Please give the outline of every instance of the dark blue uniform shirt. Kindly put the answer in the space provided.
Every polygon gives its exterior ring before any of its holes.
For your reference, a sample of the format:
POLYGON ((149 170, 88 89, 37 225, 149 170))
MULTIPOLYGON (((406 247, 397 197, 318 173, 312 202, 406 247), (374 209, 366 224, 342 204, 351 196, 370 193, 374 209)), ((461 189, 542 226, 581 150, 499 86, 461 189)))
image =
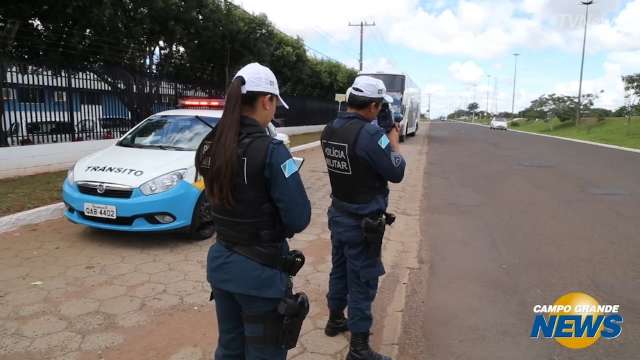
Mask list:
MULTIPOLYGON (((280 298, 284 296, 287 288, 288 276, 283 272, 261 265, 216 243, 209 251, 207 276, 209 281, 215 287, 231 292, 261 297, 274 298, 280 298)), ((282 142, 274 139, 268 148, 264 174, 269 188, 269 192, 278 209, 285 227, 290 233, 298 233, 304 230, 310 222, 311 208, 305 189, 298 171, 291 173, 291 167, 283 166, 291 157, 290 152, 282 142)), ((286 254, 289 250, 286 240, 283 244, 282 253, 286 254)))
MULTIPOLYGON (((393 152, 384 131, 376 124, 369 121, 356 113, 350 112, 343 112, 338 114, 337 118, 334 122, 334 126, 339 127, 343 126, 348 121, 355 119, 367 122, 359 135, 355 150, 357 155, 366 160, 369 164, 383 179, 394 183, 398 183, 402 181, 406 164, 405 160, 399 153, 393 152)), ((376 212, 385 211, 388 205, 388 196, 389 192, 388 189, 383 194, 375 197, 371 202, 364 204, 354 204, 343 202, 335 198, 331 199, 336 206, 349 212, 364 215, 376 212)))

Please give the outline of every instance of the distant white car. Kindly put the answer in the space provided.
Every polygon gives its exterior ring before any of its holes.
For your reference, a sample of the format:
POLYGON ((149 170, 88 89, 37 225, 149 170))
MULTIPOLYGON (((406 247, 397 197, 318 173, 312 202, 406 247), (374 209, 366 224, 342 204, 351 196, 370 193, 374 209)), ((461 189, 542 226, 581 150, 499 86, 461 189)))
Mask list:
POLYGON ((495 130, 493 129, 500 130, 508 130, 508 124, 507 119, 503 118, 493 118, 490 123, 490 129, 495 130))

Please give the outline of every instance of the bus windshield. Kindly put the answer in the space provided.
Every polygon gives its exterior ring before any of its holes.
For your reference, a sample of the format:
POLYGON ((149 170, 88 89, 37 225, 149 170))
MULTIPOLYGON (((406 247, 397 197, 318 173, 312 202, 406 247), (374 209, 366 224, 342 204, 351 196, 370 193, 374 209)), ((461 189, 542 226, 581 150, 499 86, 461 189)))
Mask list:
POLYGON ((400 94, 404 93, 405 87, 405 76, 403 75, 389 74, 375 73, 373 74, 361 74, 363 75, 370 76, 379 79, 383 81, 388 92, 393 93, 400 93, 400 94))

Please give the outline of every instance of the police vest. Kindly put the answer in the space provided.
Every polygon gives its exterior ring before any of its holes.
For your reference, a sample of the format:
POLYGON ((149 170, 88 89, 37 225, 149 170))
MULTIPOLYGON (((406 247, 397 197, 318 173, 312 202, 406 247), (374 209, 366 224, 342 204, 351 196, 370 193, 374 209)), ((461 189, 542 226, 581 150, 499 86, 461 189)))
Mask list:
POLYGON ((347 121, 341 128, 335 127, 335 120, 326 126, 321 137, 321 143, 324 157, 326 162, 332 190, 332 196, 341 201, 353 204, 363 204, 372 201, 374 197, 385 193, 387 186, 386 182, 367 162, 356 154, 356 147, 360 133, 367 123, 363 120, 353 119, 347 121))
MULTIPOLYGON (((213 219, 217 234, 217 240, 225 244, 236 246, 247 246, 252 247, 282 244, 286 236, 283 224, 276 206, 270 197, 264 172, 268 147, 272 140, 265 130, 257 124, 246 124, 243 118, 243 126, 240 131, 237 151, 238 155, 231 194, 233 199, 233 204, 230 208, 218 203, 212 202, 213 219)), ((212 166, 215 159, 215 154, 209 154, 205 148, 198 160, 201 173, 205 176, 208 167, 212 166)), ((215 130, 203 142, 210 149, 215 130)), ((208 184, 211 179, 206 179, 208 184)))

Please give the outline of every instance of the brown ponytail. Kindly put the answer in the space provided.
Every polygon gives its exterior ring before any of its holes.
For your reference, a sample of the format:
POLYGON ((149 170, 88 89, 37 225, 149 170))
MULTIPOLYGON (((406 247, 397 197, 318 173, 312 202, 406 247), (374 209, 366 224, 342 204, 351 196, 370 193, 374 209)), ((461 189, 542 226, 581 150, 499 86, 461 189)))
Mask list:
POLYGON ((243 109, 254 106, 261 96, 273 96, 272 94, 261 92, 249 92, 242 94, 242 86, 246 83, 242 77, 236 77, 231 83, 227 91, 223 114, 216 127, 212 147, 210 151, 212 163, 205 175, 205 187, 210 198, 214 204, 229 207, 233 206, 234 202, 232 195, 232 190, 235 172, 237 167, 238 143, 240 128, 240 120, 243 109))
POLYGON ((229 207, 233 206, 232 191, 234 174, 237 166, 237 148, 240 125, 240 119, 242 108, 242 94, 241 89, 244 84, 244 78, 238 77, 231 82, 226 95, 224 111, 220 121, 217 125, 212 148, 212 164, 206 176, 206 188, 210 197, 214 203, 223 205, 229 207))

